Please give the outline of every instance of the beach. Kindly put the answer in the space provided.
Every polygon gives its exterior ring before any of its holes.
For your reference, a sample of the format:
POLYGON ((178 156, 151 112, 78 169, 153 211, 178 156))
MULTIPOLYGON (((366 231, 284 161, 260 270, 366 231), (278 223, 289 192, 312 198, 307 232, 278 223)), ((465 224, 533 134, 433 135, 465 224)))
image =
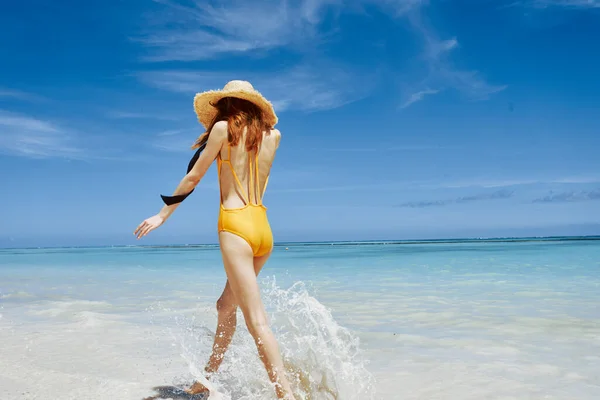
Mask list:
MULTIPOLYGON (((535 399, 594 400, 600 398, 600 240, 559 238, 550 240, 397 242, 343 243, 280 243, 259 277, 264 303, 287 365, 302 374, 304 384, 296 386, 301 399, 369 400, 374 399, 430 400, 535 399)), ((0 399, 107 399, 140 400, 158 394, 154 387, 187 385, 199 376, 210 353, 216 321, 215 303, 226 281, 219 250, 214 246, 126 246, 120 247, 28 249, 1 249, 0 257, 0 399)), ((239 311, 238 329, 221 369, 211 382, 224 399, 276 399, 239 311)))

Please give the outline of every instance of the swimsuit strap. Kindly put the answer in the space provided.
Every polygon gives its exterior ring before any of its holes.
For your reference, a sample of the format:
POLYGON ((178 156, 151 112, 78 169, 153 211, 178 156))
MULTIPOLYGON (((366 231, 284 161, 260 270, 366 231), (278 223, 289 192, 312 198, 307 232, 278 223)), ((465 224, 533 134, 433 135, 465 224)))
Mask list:
MULTIPOLYGON (((220 180, 221 174, 222 164, 223 162, 220 151, 217 158, 217 172, 219 180, 220 180)), ((221 186, 219 183, 220 200, 221 204, 223 202, 223 198, 222 193, 221 186)))
POLYGON ((258 155, 259 151, 256 150, 254 161, 254 169, 251 164, 251 159, 252 158, 248 157, 248 163, 250 182, 250 187, 253 192, 255 204, 262 205, 262 198, 266 189, 266 185, 268 181, 268 176, 265 182, 265 186, 261 192, 259 187, 260 185, 259 167, 258 160, 259 156, 258 155), (254 171, 254 176, 252 175, 254 171))
MULTIPOLYGON (((262 205, 262 200, 268 183, 269 177, 267 176, 264 187, 259 197, 259 182, 258 149, 256 152, 254 159, 254 168, 252 168, 252 157, 248 156, 248 172, 249 186, 247 192, 244 188, 235 171, 231 162, 231 147, 228 143, 227 147, 228 149, 228 159, 223 159, 219 156, 220 161, 217 166, 218 168, 218 174, 220 178, 222 168, 221 163, 226 163, 228 164, 238 187, 241 197, 245 204, 253 204, 262 205), (254 197, 255 202, 252 201, 254 197)), ((221 192, 221 202, 223 200, 221 192)))
MULTIPOLYGON (((250 203, 252 200, 252 194, 255 194, 253 178, 252 168, 250 155, 248 153, 248 173, 249 179, 248 196, 250 203)), ((256 196, 255 197, 254 195, 255 199, 256 201, 256 196)))
POLYGON ((248 154, 248 164, 249 186, 249 190, 248 197, 251 202, 254 200, 253 204, 257 204, 257 205, 261 204, 261 200, 258 195, 259 189, 258 190, 259 185, 258 154, 257 150, 254 159, 254 169, 252 166, 252 158, 248 154))
MULTIPOLYGON (((260 179, 259 175, 258 156, 258 149, 257 149, 255 154, 254 161, 255 169, 254 167, 255 180, 254 185, 251 186, 253 190, 254 194, 255 203, 258 205, 262 205, 262 194, 259 198, 259 191, 260 179)), ((251 175, 252 174, 252 170, 249 165, 250 171, 251 175)))
POLYGON ((257 203, 260 205, 264 204, 262 202, 264 194, 266 190, 266 185, 267 187, 269 177, 267 176, 262 192, 260 194, 260 198, 259 195, 259 176, 258 155, 258 149, 255 156, 255 172, 256 178, 255 195, 257 199, 257 203))
MULTIPOLYGON (((229 165, 232 174, 237 184, 239 189, 240 195, 245 204, 249 204, 250 202, 249 196, 246 196, 245 191, 242 184, 237 175, 231 163, 231 147, 228 143, 227 147, 228 149, 228 158, 225 160, 221 159, 221 160, 229 165)), ((221 168, 219 164, 218 168, 218 172, 219 178, 221 173, 221 168)), ((221 194, 221 204, 223 199, 222 196, 222 192, 221 194)))
POLYGON ((258 149, 256 150, 255 159, 255 174, 256 178, 255 193, 256 203, 258 204, 262 204, 262 195, 260 199, 258 195, 259 189, 259 184, 260 180, 259 176, 258 159, 258 149))

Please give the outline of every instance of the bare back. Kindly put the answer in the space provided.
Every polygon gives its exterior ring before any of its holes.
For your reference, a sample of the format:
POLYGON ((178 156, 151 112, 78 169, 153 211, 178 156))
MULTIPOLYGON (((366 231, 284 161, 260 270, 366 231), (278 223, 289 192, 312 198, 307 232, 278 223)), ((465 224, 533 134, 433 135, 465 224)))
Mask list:
POLYGON ((281 136, 278 130, 274 129, 267 133, 263 133, 263 139, 260 147, 258 150, 258 162, 255 166, 255 152, 249 152, 245 149, 246 129, 236 146, 230 146, 226 141, 223 145, 218 156, 223 160, 227 160, 230 156, 230 162, 228 166, 222 166, 221 173, 219 179, 219 183, 221 190, 223 208, 224 207, 228 209, 242 207, 246 205, 246 197, 253 204, 261 203, 262 195, 265 191, 272 164, 274 160, 281 136), (240 182, 240 186, 244 188, 244 192, 240 194, 240 190, 230 169, 229 165, 235 170, 235 174, 240 182), (258 184, 254 183, 256 167, 258 167, 258 184), (252 168, 252 176, 250 173, 250 168, 252 168))

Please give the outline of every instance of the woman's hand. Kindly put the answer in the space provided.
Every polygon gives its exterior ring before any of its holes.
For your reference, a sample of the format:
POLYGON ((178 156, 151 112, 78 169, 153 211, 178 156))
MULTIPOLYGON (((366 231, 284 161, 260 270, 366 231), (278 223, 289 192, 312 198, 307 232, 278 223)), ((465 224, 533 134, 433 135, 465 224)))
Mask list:
POLYGON ((165 218, 159 214, 157 214, 145 220, 138 226, 134 232, 138 239, 146 235, 153 230, 157 228, 163 224, 165 220, 165 218))

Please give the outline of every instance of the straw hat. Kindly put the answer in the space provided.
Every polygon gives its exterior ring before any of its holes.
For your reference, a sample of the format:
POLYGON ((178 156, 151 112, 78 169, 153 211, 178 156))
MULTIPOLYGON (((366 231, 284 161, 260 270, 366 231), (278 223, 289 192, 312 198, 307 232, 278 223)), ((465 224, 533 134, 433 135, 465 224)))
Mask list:
POLYGON ((234 97, 250 101, 259 107, 262 111, 266 122, 273 127, 278 121, 278 119, 271 103, 247 81, 237 80, 232 80, 226 84, 222 90, 212 90, 196 94, 194 98, 194 109, 201 124, 206 128, 210 125, 217 113, 217 108, 211 105, 226 97, 234 97))

